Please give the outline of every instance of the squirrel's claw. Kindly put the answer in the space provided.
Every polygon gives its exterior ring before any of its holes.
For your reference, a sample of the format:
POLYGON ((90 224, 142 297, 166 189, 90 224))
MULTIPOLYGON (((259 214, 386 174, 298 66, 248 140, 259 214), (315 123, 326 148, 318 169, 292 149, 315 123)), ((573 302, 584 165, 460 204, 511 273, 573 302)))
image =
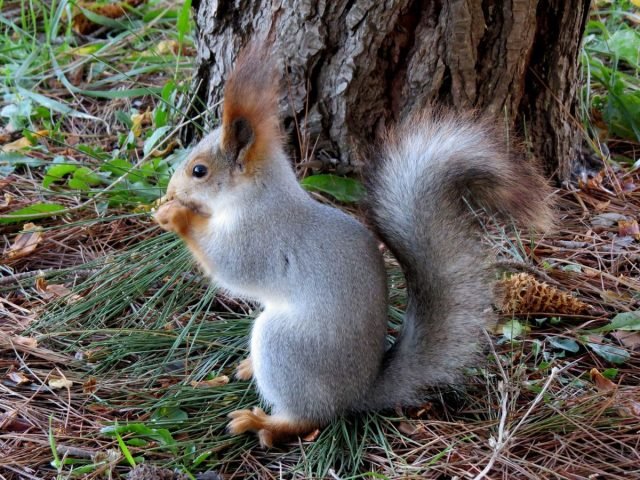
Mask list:
POLYGON ((235 378, 239 380, 250 380, 253 376, 253 369, 251 357, 247 357, 247 358, 241 361, 236 368, 235 374, 235 378))
POLYGON ((273 446, 273 433, 268 429, 263 427, 268 425, 271 417, 258 407, 254 407, 253 410, 244 409, 231 412, 228 417, 233 419, 228 425, 227 430, 230 435, 238 435, 250 431, 256 432, 261 446, 265 448, 269 448, 273 446))
POLYGON ((238 435, 249 431, 256 432, 262 447, 271 447, 275 443, 280 443, 294 437, 306 434, 315 429, 317 425, 308 421, 294 420, 286 416, 280 415, 267 415, 260 407, 255 407, 251 410, 246 409, 230 412, 228 417, 232 419, 227 428, 228 433, 232 435, 238 435))

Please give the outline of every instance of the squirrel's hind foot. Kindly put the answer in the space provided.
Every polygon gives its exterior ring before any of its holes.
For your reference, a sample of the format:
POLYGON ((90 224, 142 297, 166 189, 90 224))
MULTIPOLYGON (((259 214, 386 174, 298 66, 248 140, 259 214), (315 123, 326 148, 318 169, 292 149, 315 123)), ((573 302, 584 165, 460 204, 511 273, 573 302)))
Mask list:
POLYGON ((245 409, 231 412, 228 416, 232 419, 227 427, 227 431, 232 435, 238 435, 249 431, 256 432, 262 447, 270 448, 275 444, 280 443, 294 437, 303 435, 313 431, 316 427, 313 423, 306 421, 296 420, 280 415, 267 415, 261 408, 255 407, 251 410, 245 409))
POLYGON ((241 361, 236 368, 235 373, 235 378, 239 380, 251 380, 253 376, 253 367, 251 357, 247 357, 247 358, 241 361))

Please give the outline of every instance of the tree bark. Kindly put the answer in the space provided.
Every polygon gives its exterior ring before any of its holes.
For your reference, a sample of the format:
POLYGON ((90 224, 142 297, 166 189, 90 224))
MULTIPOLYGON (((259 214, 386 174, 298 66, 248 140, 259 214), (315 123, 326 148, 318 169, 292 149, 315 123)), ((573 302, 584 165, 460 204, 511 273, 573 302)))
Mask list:
POLYGON ((309 0, 197 0, 198 49, 196 83, 197 93, 208 106, 218 108, 226 78, 239 51, 253 36, 267 32, 275 36, 275 48, 283 60, 283 97, 281 103, 285 129, 298 156, 342 171, 360 167, 358 145, 372 141, 385 126, 402 118, 413 111, 434 105, 446 105, 458 110, 475 110, 500 119, 524 138, 531 152, 562 180, 567 179, 582 139, 576 116, 577 61, 590 0, 398 0, 394 1, 362 0, 313 1, 309 0))

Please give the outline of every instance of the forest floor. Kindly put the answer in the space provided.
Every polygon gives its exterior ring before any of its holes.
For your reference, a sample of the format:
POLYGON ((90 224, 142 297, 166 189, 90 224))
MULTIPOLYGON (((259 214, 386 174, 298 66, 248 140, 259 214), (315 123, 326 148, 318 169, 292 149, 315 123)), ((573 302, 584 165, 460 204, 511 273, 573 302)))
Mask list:
MULTIPOLYGON (((196 269, 180 241, 158 229, 149 215, 175 166, 190 150, 176 135, 185 124, 194 59, 189 6, 158 0, 116 11, 87 9, 73 19, 68 2, 0 2, 0 91, 0 249, 0 479, 133 478, 531 478, 640 478, 640 158, 639 8, 627 0, 596 3, 585 37, 582 59, 584 83, 581 94, 585 139, 604 166, 557 190, 557 220, 554 232, 536 236, 511 233, 489 223, 487 239, 495 249, 503 279, 495 298, 501 321, 488 333, 487 364, 469 369, 465 384, 458 390, 437 390, 418 408, 341 418, 309 436, 279 448, 262 450, 253 436, 229 437, 224 431, 229 411, 258 404, 253 384, 231 380, 234 367, 246 354, 247 336, 256 307, 217 293, 196 269)), ((391 296, 390 323, 392 330, 400 323, 405 302, 402 275, 388 258, 391 296)), ((352 204, 340 205, 355 215, 360 213, 352 204)))

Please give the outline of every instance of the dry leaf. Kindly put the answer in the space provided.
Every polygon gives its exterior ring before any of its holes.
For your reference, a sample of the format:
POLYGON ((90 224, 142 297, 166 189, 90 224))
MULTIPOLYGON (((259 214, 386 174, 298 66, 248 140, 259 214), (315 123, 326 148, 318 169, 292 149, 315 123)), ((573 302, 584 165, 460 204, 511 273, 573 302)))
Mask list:
POLYGON ((27 383, 31 383, 31 379, 29 378, 21 372, 17 371, 12 371, 7 374, 7 377, 12 381, 18 385, 26 384, 27 383))
POLYGON ((72 292, 72 291, 63 285, 59 284, 53 284, 51 285, 47 285, 46 291, 51 295, 54 297, 60 297, 68 295, 72 292))
POLYGON ((179 49, 179 45, 177 41, 173 40, 161 40, 157 45, 155 49, 158 55, 162 55, 173 54, 177 54, 179 49))
POLYGON ((44 277, 40 275, 35 282, 35 288, 43 299, 47 300, 51 300, 63 297, 67 297, 68 303, 76 302, 82 298, 80 295, 72 294, 70 289, 63 285, 59 284, 55 284, 49 285, 44 277))
POLYGON ((640 402, 632 399, 630 400, 629 400, 627 405, 628 411, 630 414, 636 417, 640 417, 640 402))
POLYGON ((152 112, 148 110, 141 114, 135 114, 131 115, 132 125, 131 130, 135 137, 139 137, 142 132, 142 127, 152 124, 152 112))
POLYGON ((619 293, 611 290, 604 290, 600 292, 600 296, 605 302, 612 303, 618 302, 626 304, 632 301, 633 299, 631 296, 623 293, 619 293))
POLYGON ((64 377, 53 377, 53 376, 49 378, 48 383, 49 387, 53 389, 57 389, 70 388, 73 384, 73 382, 69 380, 64 377))
POLYGON ((629 348, 633 350, 639 346, 640 346, 640 332, 626 331, 615 331, 610 334, 617 339, 622 345, 629 348))
POLYGON ((397 429, 402 433, 406 435, 411 436, 415 434, 418 430, 417 426, 410 423, 404 421, 399 423, 397 429))
POLYGON ((95 348, 97 349, 87 350, 81 352, 82 358, 86 360, 89 363, 94 363, 96 362, 105 356, 105 349, 101 348, 95 348))
MULTIPOLYGON (((0 178, 0 189, 4 189, 8 186, 15 182, 15 181, 17 177, 11 175, 5 178, 0 178)), ((6 195, 5 198, 6 200, 6 195)))
POLYGON ((619 390, 616 384, 602 375, 595 367, 590 372, 590 376, 598 391, 603 393, 614 392, 612 398, 615 406, 619 414, 623 417, 640 417, 640 403, 633 397, 635 396, 634 392, 626 390, 619 390))
MULTIPOLYGON (((25 137, 18 138, 19 139, 7 144, 0 146, 0 151, 5 153, 16 152, 29 147, 33 145, 32 141, 25 137)), ((49 136, 49 130, 40 130, 36 132, 35 131, 34 136, 49 136)))
POLYGON ((30 147, 32 144, 29 139, 25 137, 22 137, 19 139, 1 146, 0 151, 6 153, 14 152, 22 150, 22 149, 30 147))
POLYGON ((578 182, 578 187, 583 190, 593 189, 597 190, 602 189, 602 183, 605 177, 605 172, 600 170, 595 176, 588 178, 585 183, 581 178, 578 182))
POLYGON ((95 413, 99 415, 107 415, 112 414, 114 413, 114 409, 107 406, 103 404, 93 403, 95 404, 90 404, 83 408, 85 408, 89 411, 95 413))
POLYGON ((26 223, 23 228, 23 232, 17 235, 14 242, 6 254, 7 258, 11 259, 15 259, 27 256, 33 252, 42 240, 42 229, 34 224, 32 223, 26 223))
POLYGON ((197 381, 193 381, 190 383, 193 388, 198 388, 217 387, 225 385, 229 383, 229 376, 223 375, 209 380, 197 381))
POLYGON ((171 141, 164 149, 159 149, 157 148, 151 151, 151 155, 154 157, 163 157, 165 156, 175 149, 178 145, 179 144, 175 141, 171 141))
POLYGON ((9 432, 22 433, 27 431, 32 425, 24 419, 18 417, 18 411, 14 410, 10 410, 0 415, 0 432, 9 432))
POLYGON ((17 336, 12 336, 11 338, 11 342, 17 345, 19 345, 31 348, 37 348, 38 344, 36 339, 31 337, 17 336))
POLYGON ((607 392, 612 391, 617 389, 617 385, 610 380, 605 377, 594 367, 590 372, 590 376, 591 380, 595 385, 598 391, 603 392, 607 392))
POLYGON ((12 194, 8 193, 4 193, 4 201, 0 204, 0 208, 2 208, 9 207, 13 202, 15 198, 12 194))
MULTIPOLYGON (((142 3, 143 0, 127 0, 122 2, 118 2, 113 4, 83 3, 82 7, 91 12, 104 17, 112 19, 116 19, 124 15, 127 11, 127 6, 134 7, 142 3)), ((77 9, 72 20, 72 27, 78 34, 87 35, 99 29, 101 25, 95 23, 88 19, 81 10, 77 9)))
POLYGON ((623 237, 626 236, 631 236, 635 239, 640 241, 640 227, 635 219, 633 220, 622 220, 618 222, 618 235, 623 237))
POLYGON ((91 394, 96 392, 97 390, 97 381, 95 377, 91 377, 85 382, 84 382, 82 387, 83 389, 83 393, 87 394, 91 394))

